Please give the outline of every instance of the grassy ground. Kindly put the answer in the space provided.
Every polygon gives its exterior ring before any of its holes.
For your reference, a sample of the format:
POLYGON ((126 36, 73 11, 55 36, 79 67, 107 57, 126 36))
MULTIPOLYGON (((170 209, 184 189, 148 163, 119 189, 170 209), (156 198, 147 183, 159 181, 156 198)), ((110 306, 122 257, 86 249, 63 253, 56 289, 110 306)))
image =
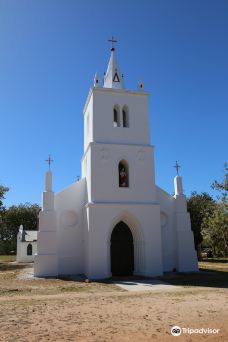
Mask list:
POLYGON ((7 296, 13 296, 28 295, 32 297, 39 295, 57 295, 63 293, 69 293, 74 292, 96 293, 109 292, 114 290, 123 291, 109 282, 89 282, 87 283, 83 277, 68 277, 39 279, 39 278, 34 279, 32 276, 33 272, 33 264, 11 262, 16 259, 9 256, 1 256, 0 261, 0 298, 7 296))
MULTIPOLYGON (((87 283, 81 278, 73 277, 54 279, 34 279, 30 277, 29 282, 27 274, 32 275, 32 270, 33 264, 26 264, 11 262, 15 260, 15 256, 0 256, 0 296, 6 295, 7 293, 17 295, 28 293, 37 294, 54 294, 66 292, 100 292, 105 291, 120 290, 112 284, 112 279, 100 282, 95 282, 87 283), (25 277, 20 278, 21 272, 25 273, 25 277)), ((199 272, 195 273, 168 273, 161 277, 160 279, 171 284, 179 286, 190 287, 224 288, 228 288, 228 262, 221 261, 220 263, 218 259, 216 262, 210 261, 203 261, 199 263, 199 272)))
POLYGON ((12 262, 16 260, 16 255, 0 255, 0 262, 12 262))
POLYGON ((174 285, 191 286, 213 287, 220 288, 228 288, 228 261, 224 260, 219 261, 217 258, 216 262, 212 260, 208 261, 203 261, 199 262, 199 273, 178 273, 166 274, 162 279, 174 285))

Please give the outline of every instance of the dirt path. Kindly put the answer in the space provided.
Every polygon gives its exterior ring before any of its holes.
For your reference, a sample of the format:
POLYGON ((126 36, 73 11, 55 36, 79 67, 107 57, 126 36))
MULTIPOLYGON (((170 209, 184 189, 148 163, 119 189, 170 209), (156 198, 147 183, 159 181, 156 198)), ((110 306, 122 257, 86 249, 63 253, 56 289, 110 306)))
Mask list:
POLYGON ((184 341, 226 341, 228 334, 227 324, 228 320, 228 294, 221 290, 214 293, 210 290, 201 291, 197 294, 197 291, 186 290, 175 293, 164 293, 158 292, 148 293, 110 293, 105 295, 99 294, 79 294, 75 293, 65 294, 59 294, 52 296, 37 295, 36 297, 27 296, 23 297, 14 296, 6 297, 0 304, 0 341, 8 342, 40 341, 117 341, 170 341, 176 338, 170 335, 170 328, 175 325, 192 328, 212 328, 221 329, 218 335, 183 335, 177 338, 184 341))
POLYGON ((68 341, 79 342, 83 341, 94 342, 123 342, 176 341, 228 341, 228 290, 224 288, 179 286, 175 291, 164 290, 140 292, 127 292, 111 284, 75 282, 58 279, 39 280, 27 279, 21 275, 28 273, 28 269, 18 271, 10 269, 0 274, 0 342, 63 342, 68 341), (191 328, 198 329, 203 328, 220 329, 219 334, 183 334, 178 337, 172 336, 170 332, 171 327, 176 325, 185 328, 191 328))

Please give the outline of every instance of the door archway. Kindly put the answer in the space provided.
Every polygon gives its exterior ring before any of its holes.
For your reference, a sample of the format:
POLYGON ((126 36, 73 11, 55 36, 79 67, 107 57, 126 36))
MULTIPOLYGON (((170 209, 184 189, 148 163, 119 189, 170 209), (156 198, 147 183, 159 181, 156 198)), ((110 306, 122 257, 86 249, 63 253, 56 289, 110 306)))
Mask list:
POLYGON ((133 274, 134 268, 134 252, 133 237, 131 231, 127 225, 121 220, 114 228, 111 235, 111 271, 113 276, 128 276, 133 274))

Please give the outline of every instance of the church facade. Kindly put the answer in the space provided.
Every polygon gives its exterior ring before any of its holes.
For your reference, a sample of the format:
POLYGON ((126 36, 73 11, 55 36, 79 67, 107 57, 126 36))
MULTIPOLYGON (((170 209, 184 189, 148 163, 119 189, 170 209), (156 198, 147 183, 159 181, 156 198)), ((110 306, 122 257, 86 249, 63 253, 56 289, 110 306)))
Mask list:
POLYGON ((17 250, 16 261, 19 262, 25 263, 34 261, 34 256, 37 252, 37 231, 27 230, 24 229, 23 225, 20 225, 19 230, 17 236, 17 250))
POLYGON ((183 193, 181 177, 177 175, 174 180, 175 195, 171 196, 155 184, 154 165, 154 148, 150 143, 148 99, 149 94, 143 90, 143 84, 139 83, 137 91, 125 89, 122 75, 116 61, 115 51, 113 47, 103 85, 95 74, 94 85, 90 90, 84 108, 84 154, 82 158, 82 178, 58 194, 52 191, 52 174, 50 170, 46 173, 45 188, 39 222, 38 242, 34 265, 34 276, 49 276, 85 274, 89 279, 100 279, 115 276, 135 275, 150 276, 159 276, 164 272, 176 270, 182 272, 197 271, 197 260, 186 199, 183 193))

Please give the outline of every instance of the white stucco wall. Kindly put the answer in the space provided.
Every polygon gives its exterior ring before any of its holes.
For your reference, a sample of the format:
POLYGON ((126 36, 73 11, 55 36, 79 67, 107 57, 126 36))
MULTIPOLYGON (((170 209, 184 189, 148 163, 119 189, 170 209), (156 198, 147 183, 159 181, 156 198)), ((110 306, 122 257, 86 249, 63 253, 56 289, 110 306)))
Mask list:
POLYGON ((68 188, 55 195, 55 208, 57 215, 57 239, 58 243, 57 247, 58 251, 58 274, 78 274, 83 273, 84 260, 83 259, 84 242, 83 238, 84 216, 84 206, 87 200, 86 191, 86 180, 84 178, 68 187, 68 188))
POLYGON ((93 202, 101 202, 105 201, 110 202, 143 202, 156 202, 156 194, 154 182, 153 155, 153 146, 147 146, 144 147, 132 145, 102 144, 90 144, 91 168, 91 180, 87 178, 88 180, 89 200, 93 202), (118 165, 121 160, 127 161, 129 169, 129 188, 119 188, 119 178, 118 165))
POLYGON ((194 246, 194 240, 190 222, 190 216, 187 210, 187 203, 184 194, 173 197, 160 188, 156 186, 157 190, 157 196, 161 209, 161 222, 162 244, 163 266, 164 272, 171 271, 175 269, 180 272, 198 271, 196 252, 194 246))
MULTIPOLYGON (((93 131, 85 136, 86 141, 85 148, 86 148, 89 142, 97 142, 127 144, 133 144, 146 145, 150 144, 149 120, 148 101, 148 95, 147 93, 124 90, 101 88, 92 88, 88 96, 84 110, 85 118, 88 112, 91 114, 91 122, 92 124, 90 128, 93 131), (129 127, 114 127, 113 120, 113 109, 115 105, 119 106, 121 113, 124 106, 128 106, 129 122, 129 127)), ((87 132, 87 128, 85 128, 85 132, 87 132)), ((86 123, 86 118, 84 122, 86 123)))
POLYGON ((194 242, 193 233, 191 229, 190 215, 187 211, 187 204, 186 199, 184 195, 175 195, 175 213, 176 211, 175 220, 175 227, 177 239, 177 270, 180 272, 187 272, 198 271, 198 264, 197 255, 196 251, 194 247, 194 242))
POLYGON ((117 223, 121 221, 125 222, 129 227, 132 233, 134 242, 135 269, 134 273, 139 275, 152 276, 157 276, 162 274, 161 236, 160 225, 160 210, 158 205, 110 204, 105 203, 101 204, 89 204, 87 208, 87 215, 89 219, 88 242, 88 255, 86 271, 86 275, 90 278, 105 278, 111 276, 110 243, 112 231, 117 223))
POLYGON ((84 113, 84 152, 85 152, 90 142, 93 141, 93 98, 92 96, 84 113))
POLYGON ((82 178, 86 178, 86 192, 87 190, 88 201, 91 202, 91 173, 92 175, 91 166, 91 149, 89 145, 81 161, 82 174, 82 178))
POLYGON ((34 256, 37 252, 37 242, 29 242, 27 241, 23 242, 17 239, 17 252, 16 261, 19 262, 25 262, 25 263, 29 262, 33 262, 34 260, 34 256), (32 255, 27 255, 27 247, 30 243, 32 246, 32 255))
POLYGON ((177 263, 176 250, 177 244, 175 228, 175 199, 170 195, 162 189, 156 185, 157 195, 157 199, 161 209, 161 224, 162 244, 163 266, 163 270, 166 272, 171 271, 175 268, 177 268, 177 263))

